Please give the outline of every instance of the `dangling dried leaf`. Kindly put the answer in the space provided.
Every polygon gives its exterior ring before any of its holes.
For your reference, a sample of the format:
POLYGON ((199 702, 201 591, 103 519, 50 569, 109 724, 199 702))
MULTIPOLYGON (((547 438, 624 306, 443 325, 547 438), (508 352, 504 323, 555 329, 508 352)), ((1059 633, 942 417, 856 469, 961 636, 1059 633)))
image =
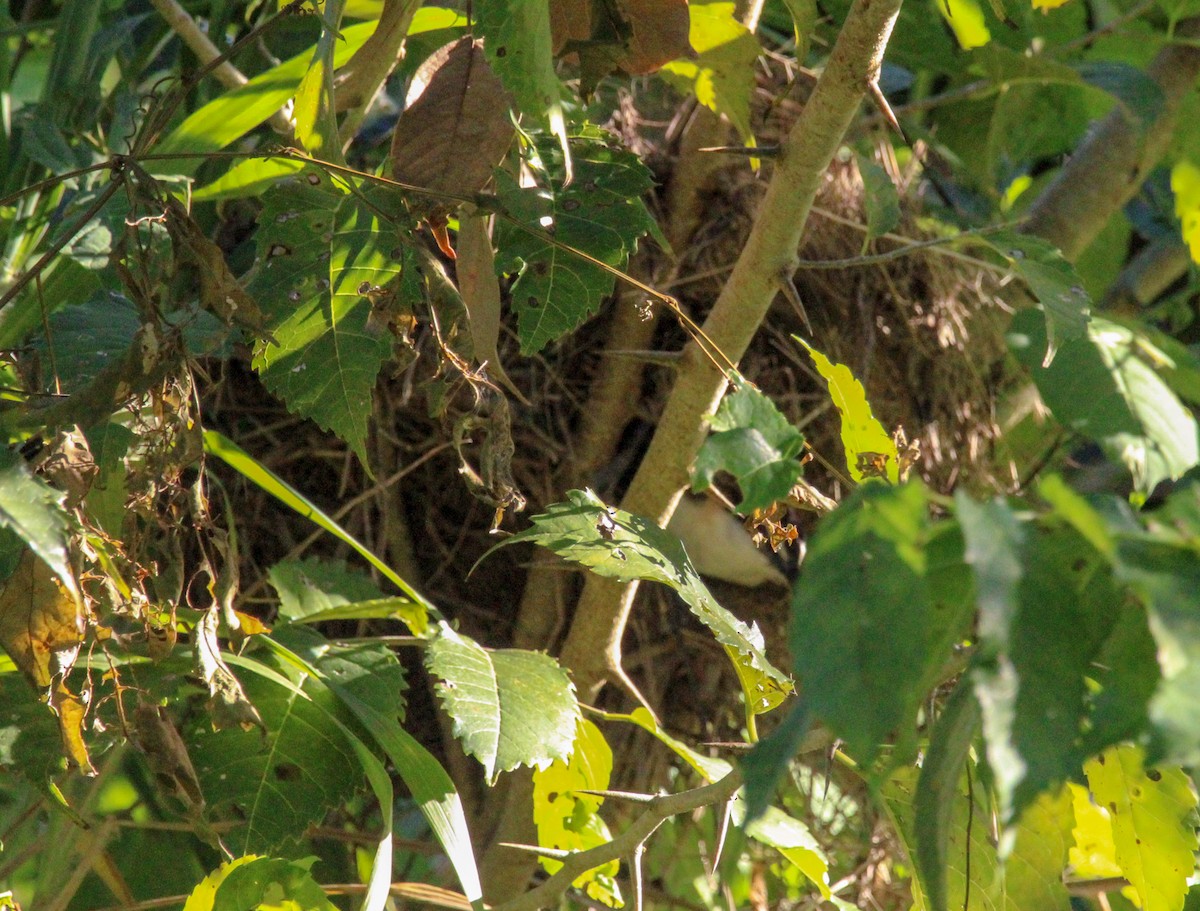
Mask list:
POLYGON ((690 18, 687 0, 552 0, 550 10, 555 54, 578 54, 586 88, 617 69, 631 75, 642 75, 654 72, 670 61, 682 58, 694 58, 696 54, 689 41, 690 18))
POLYGON ((60 680, 52 690, 49 696, 49 704, 56 715, 65 753, 70 762, 79 769, 82 774, 91 777, 97 774, 91 763, 88 751, 83 739, 83 725, 86 714, 86 708, 82 701, 60 680))
POLYGON ((401 114, 395 129, 391 151, 392 175, 396 180, 438 192, 471 193, 482 190, 491 179, 493 170, 506 154, 515 132, 508 113, 510 105, 503 85, 486 62, 481 44, 469 38, 463 38, 453 44, 441 65, 430 76, 424 92, 401 114))
POLYGON ((245 730, 257 727, 265 731, 265 726, 258 712, 245 695, 240 683, 226 665, 221 655, 217 632, 220 616, 220 607, 214 604, 205 614, 194 630, 194 650, 198 668, 210 691, 209 708, 214 729, 222 729, 237 724, 245 730))
POLYGON ((193 265, 196 269, 200 287, 200 304, 229 325, 237 325, 253 331, 259 338, 268 336, 265 318, 257 304, 230 270, 219 247, 206 236, 179 200, 169 196, 166 199, 166 225, 172 241, 177 262, 193 265))
POLYGON ((632 30, 627 56, 620 62, 620 68, 630 75, 639 75, 654 72, 670 61, 681 58, 694 58, 696 54, 689 41, 690 19, 687 0, 618 0, 619 5, 630 23, 632 30))
POLYGON ((479 214, 462 214, 459 220, 457 260, 455 266, 459 289, 469 314, 475 355, 478 362, 487 364, 488 373, 496 378, 525 405, 529 403, 505 373, 498 357, 498 344, 501 322, 501 292, 495 269, 494 254, 487 224, 487 217, 479 214))
POLYGON ((164 709, 152 704, 140 703, 135 710, 135 738, 138 746, 146 757, 151 770, 162 787, 169 793, 181 800, 190 811, 202 809, 205 802, 197 776, 182 738, 164 709))
POLYGON ((86 438, 77 426, 58 432, 48 457, 41 466, 41 474, 56 488, 65 492, 64 506, 70 509, 81 504, 90 490, 98 470, 86 438))

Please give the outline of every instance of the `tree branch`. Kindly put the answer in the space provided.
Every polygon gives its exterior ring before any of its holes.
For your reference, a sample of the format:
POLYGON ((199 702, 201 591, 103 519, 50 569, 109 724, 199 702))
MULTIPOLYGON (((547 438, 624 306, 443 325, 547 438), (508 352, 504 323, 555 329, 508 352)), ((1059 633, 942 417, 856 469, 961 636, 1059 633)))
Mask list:
MULTIPOLYGON (((782 147, 773 176, 743 252, 703 328, 705 333, 733 362, 741 358, 779 289, 778 276, 795 268, 801 234, 826 169, 841 142, 871 84, 876 81, 886 44, 900 7, 900 0, 856 0, 810 99, 782 147)), ((621 506, 665 525, 688 479, 688 469, 708 429, 703 416, 714 411, 725 389, 726 378, 693 343, 686 348, 677 381, 647 453, 621 506)), ((606 679, 620 677, 620 650, 634 588, 593 576, 588 579, 562 654, 563 663, 572 670, 581 699, 591 701, 606 679)))
POLYGON ((735 769, 726 776, 712 784, 680 793, 655 797, 644 812, 624 831, 610 841, 588 850, 572 854, 564 859, 562 868, 535 889, 494 907, 491 911, 530 911, 557 906, 559 900, 581 874, 615 860, 631 857, 636 849, 668 818, 728 800, 735 794, 742 784, 741 769, 735 769))

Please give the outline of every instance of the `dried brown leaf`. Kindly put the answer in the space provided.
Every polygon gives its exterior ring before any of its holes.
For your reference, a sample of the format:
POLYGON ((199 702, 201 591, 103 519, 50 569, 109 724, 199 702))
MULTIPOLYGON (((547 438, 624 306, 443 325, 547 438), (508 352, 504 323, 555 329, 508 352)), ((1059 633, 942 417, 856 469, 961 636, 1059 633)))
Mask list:
POLYGON ((38 690, 47 689, 56 677, 70 670, 79 652, 85 628, 81 610, 72 594, 68 592, 47 564, 26 548, 16 570, 0 592, 0 643, 21 671, 38 690))
POLYGON ((590 85, 611 71, 620 70, 630 75, 642 75, 654 72, 672 60, 697 56, 689 41, 690 18, 687 0, 552 0, 550 8, 554 53, 575 52, 580 58, 580 65, 590 76, 590 85))
POLYGON ((463 38, 453 44, 441 65, 432 72, 424 92, 401 114, 395 129, 391 151, 392 173, 395 180, 436 191, 462 194, 481 191, 491 179, 493 170, 506 154, 515 132, 509 114, 510 100, 501 82, 486 62, 481 44, 469 38, 463 38))

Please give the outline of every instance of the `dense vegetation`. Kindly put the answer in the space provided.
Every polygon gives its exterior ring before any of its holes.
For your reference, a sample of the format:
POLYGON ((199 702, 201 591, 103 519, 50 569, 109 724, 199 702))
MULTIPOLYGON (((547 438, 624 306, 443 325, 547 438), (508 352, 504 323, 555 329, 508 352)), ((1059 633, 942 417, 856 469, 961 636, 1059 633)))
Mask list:
POLYGON ((1200 760, 1200 326, 1193 260, 1200 261, 1200 12, 1193 0, 991 0, 548 0, 329 0, 318 2, 14 0, 0 16, 0 373, 0 906, 46 909, 495 907, 869 908, 1175 911, 1196 900, 1196 767, 1200 760))

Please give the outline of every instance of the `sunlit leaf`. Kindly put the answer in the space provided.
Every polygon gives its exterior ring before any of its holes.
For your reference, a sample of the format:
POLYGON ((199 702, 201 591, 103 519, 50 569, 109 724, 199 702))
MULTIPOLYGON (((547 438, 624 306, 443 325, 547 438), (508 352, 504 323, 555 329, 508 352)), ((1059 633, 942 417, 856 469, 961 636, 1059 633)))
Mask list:
POLYGON ((276 907, 290 911, 337 911, 309 870, 318 858, 310 857, 299 861, 259 856, 239 865, 235 862, 223 868, 213 898, 212 911, 246 911, 250 909, 276 907))
POLYGON ((66 513, 62 505, 64 495, 33 476, 22 458, 11 450, 3 447, 0 451, 0 527, 11 529, 55 574, 66 591, 77 600, 79 596, 76 580, 71 568, 68 546, 70 532, 66 513))
POLYGON ((538 652, 516 649, 488 650, 443 624, 426 649, 426 666, 440 681, 437 688, 442 704, 454 723, 454 733, 462 742, 465 750, 482 762, 488 780, 494 782, 497 774, 525 764, 541 768, 568 755, 573 739, 579 711, 570 680, 554 658, 538 652))
POLYGON ((1171 188, 1175 196, 1174 210, 1182 228, 1182 236, 1189 249, 1193 261, 1200 262, 1200 167, 1187 159, 1177 162, 1173 167, 1171 173, 1171 188))
POLYGON ((986 22, 983 11, 977 0, 938 0, 937 6, 943 17, 950 26, 961 48, 965 50, 969 50, 987 45, 991 39, 991 34, 986 22))
POLYGON ((1089 785, 1098 802, 1109 811, 1117 864, 1139 894, 1142 911, 1181 911, 1195 867, 1197 798, 1187 775, 1180 769, 1171 767, 1144 769, 1141 747, 1125 745, 1109 749, 1084 765, 1089 785))

